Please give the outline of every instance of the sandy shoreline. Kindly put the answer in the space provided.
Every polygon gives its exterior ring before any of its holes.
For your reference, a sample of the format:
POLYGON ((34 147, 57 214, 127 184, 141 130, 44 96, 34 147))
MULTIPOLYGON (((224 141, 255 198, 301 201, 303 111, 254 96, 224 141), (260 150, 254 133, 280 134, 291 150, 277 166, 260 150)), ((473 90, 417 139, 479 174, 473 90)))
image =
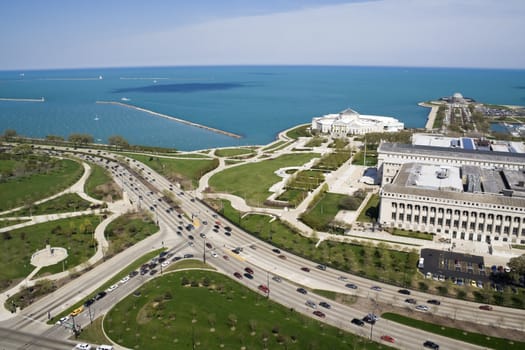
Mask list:
POLYGON ((196 123, 192 122, 179 118, 163 114, 129 104, 127 104, 115 101, 96 101, 97 104, 111 104, 133 109, 153 115, 175 121, 184 124, 196 127, 224 135, 234 138, 242 138, 242 136, 234 133, 211 127, 196 123))

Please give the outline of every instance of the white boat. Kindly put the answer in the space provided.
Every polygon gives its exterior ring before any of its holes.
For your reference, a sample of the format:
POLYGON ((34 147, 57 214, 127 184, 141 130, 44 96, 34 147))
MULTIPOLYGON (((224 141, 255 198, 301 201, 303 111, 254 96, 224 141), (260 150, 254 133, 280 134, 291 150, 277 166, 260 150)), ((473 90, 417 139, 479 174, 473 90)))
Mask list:
POLYGON ((97 116, 93 119, 96 121, 100 120, 99 119, 99 117, 97 116))
POLYGON ((100 74, 98 79, 101 80, 103 79, 103 76, 101 75, 100 74))
POLYGON ((122 101, 130 101, 130 99, 125 97, 121 98, 122 101))

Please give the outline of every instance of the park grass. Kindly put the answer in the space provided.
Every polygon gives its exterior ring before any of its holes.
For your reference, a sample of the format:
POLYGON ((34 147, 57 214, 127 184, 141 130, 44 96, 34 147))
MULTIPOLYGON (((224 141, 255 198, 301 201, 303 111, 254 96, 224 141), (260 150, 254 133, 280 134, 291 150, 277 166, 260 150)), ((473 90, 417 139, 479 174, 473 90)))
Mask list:
POLYGON ((370 245, 363 245, 352 242, 341 242, 323 241, 316 248, 317 239, 314 237, 310 238, 302 236, 280 220, 271 221, 271 217, 264 215, 253 214, 244 216, 233 208, 229 201, 222 200, 220 213, 230 221, 257 237, 277 247, 316 262, 347 272, 359 275, 368 278, 396 285, 403 285, 410 282, 415 274, 418 256, 415 250, 408 252, 389 249, 385 243, 380 243, 376 246, 370 245))
POLYGON ((29 221, 31 221, 28 219, 19 219, 15 220, 0 220, 0 228, 16 225, 22 223, 29 221))
POLYGON ((250 156, 256 153, 254 151, 253 149, 239 148, 225 148, 223 149, 218 149, 215 151, 215 155, 219 157, 228 157, 245 156, 250 156))
POLYGON ((191 348, 210 349, 222 348, 227 349, 238 349, 242 347, 247 349, 274 348, 299 349, 355 348, 377 349, 386 347, 356 336, 297 313, 292 309, 281 306, 227 277, 217 273, 201 271, 183 271, 158 277, 139 288, 140 296, 129 296, 117 304, 104 319, 104 329, 112 340, 128 348, 151 349, 191 348))
POLYGON ((112 256, 130 247, 136 243, 157 232, 158 232, 159 228, 152 219, 149 213, 145 212, 139 212, 137 213, 127 213, 119 217, 113 221, 106 227, 105 236, 109 243, 109 248, 105 256, 112 256))
POLYGON ((103 330, 102 325, 103 316, 101 316, 95 319, 94 319, 92 323, 82 328, 82 331, 76 339, 79 341, 82 341, 93 344, 112 344, 111 340, 106 337, 103 330))
POLYGON ((322 137, 316 136, 312 138, 305 144, 305 147, 318 147, 322 145, 323 143, 327 141, 327 139, 322 137))
POLYGON ((79 211, 83 211, 89 209, 91 205, 91 203, 85 200, 75 193, 66 193, 56 198, 31 207, 24 207, 21 209, 11 213, 2 216, 31 216, 53 214, 79 211))
POLYGON ((310 137, 311 133, 307 130, 311 125, 309 124, 304 124, 306 125, 301 125, 293 129, 289 130, 286 134, 286 136, 292 139, 297 139, 300 137, 310 137))
POLYGON ((91 169, 91 173, 85 183, 84 188, 85 192, 91 197, 99 200, 103 200, 109 193, 113 201, 122 198, 120 191, 115 191, 114 189, 116 185, 108 171, 100 166, 90 162, 91 169))
POLYGON ((312 170, 302 170, 291 177, 291 180, 287 183, 286 187, 289 189, 299 189, 305 191, 309 191, 314 189, 318 187, 321 183, 325 181, 325 178, 323 172, 312 170))
MULTIPOLYGON (((33 253, 46 247, 47 242, 53 247, 62 247, 68 249, 68 256, 64 263, 64 269, 68 269, 86 262, 94 252, 93 231, 99 221, 98 216, 89 215, 46 222, 2 233, 0 241, 0 248, 2 252, 0 259, 3 267, 0 271, 0 290, 4 290, 29 274, 35 268, 29 263, 33 253)), ((58 272, 62 271, 62 263, 53 265, 58 272)))
POLYGON ((147 165, 160 174, 172 181, 176 181, 181 182, 183 188, 187 189, 198 185, 198 180, 206 173, 214 169, 219 165, 219 161, 216 159, 209 159, 205 158, 201 159, 177 159, 134 154, 126 154, 126 156, 137 160, 147 165))
POLYGON ((0 162, 0 173, 8 173, 12 172, 15 168, 17 164, 17 161, 13 159, 2 159, 0 162))
POLYGON ((375 150, 367 150, 366 155, 366 164, 364 163, 365 161, 364 156, 365 156, 363 151, 360 151, 355 154, 352 160, 352 164, 354 165, 375 166, 377 165, 377 151, 375 150))
MULTIPOLYGON (((26 204, 30 204, 59 192, 67 188, 73 184, 82 176, 83 168, 80 163, 69 159, 62 159, 58 161, 59 167, 47 173, 36 174, 30 176, 17 178, 13 180, 8 180, 0 184, 0 211, 11 209, 26 204)), ((1 164, 5 161, 0 161, 1 164)))
POLYGON ((323 231, 327 231, 329 228, 329 224, 332 222, 339 211, 339 204, 346 195, 331 193, 326 192, 318 202, 310 209, 301 216, 301 220, 306 224, 316 230, 323 231))
POLYGON ((369 223, 374 222, 378 219, 379 211, 380 198, 378 194, 375 194, 371 195, 367 203, 363 209, 359 214, 357 221, 362 222, 367 222, 369 223))
POLYGON ((511 340, 500 338, 490 337, 484 334, 469 332, 460 329, 438 325, 418 320, 394 313, 384 313, 380 317, 415 328, 423 330, 432 333, 441 335, 450 338, 487 348, 500 350, 521 349, 525 349, 525 342, 511 340))
POLYGON ((286 189, 276 200, 287 201, 291 206, 295 207, 299 205, 306 197, 308 193, 307 191, 298 189, 286 189))
POLYGON ((350 151, 334 151, 322 157, 320 161, 315 165, 315 168, 325 170, 336 170, 350 158, 350 151))
POLYGON ((263 148, 263 151, 271 151, 275 148, 277 148, 287 143, 287 141, 281 140, 273 142, 272 143, 268 145, 263 148))
POLYGON ((224 192, 239 196, 245 199, 249 205, 262 206, 265 200, 271 194, 268 190, 271 186, 282 179, 273 172, 279 169, 285 167, 302 165, 318 155, 314 153, 307 153, 303 154, 289 154, 281 156, 277 158, 243 165, 227 169, 212 176, 209 182, 211 188, 217 192, 224 192))
POLYGON ((185 154, 176 154, 171 156, 174 158, 193 158, 206 159, 210 159, 212 158, 208 155, 196 153, 189 153, 185 154))

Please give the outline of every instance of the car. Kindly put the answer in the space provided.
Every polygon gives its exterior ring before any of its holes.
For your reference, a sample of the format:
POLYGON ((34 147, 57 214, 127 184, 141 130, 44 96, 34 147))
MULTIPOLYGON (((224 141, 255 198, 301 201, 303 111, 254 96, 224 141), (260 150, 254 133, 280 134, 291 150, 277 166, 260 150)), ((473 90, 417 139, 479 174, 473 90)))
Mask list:
POLYGON ((230 226, 226 226, 225 225, 224 230, 229 232, 233 230, 232 229, 230 226))
POLYGON ((206 238, 206 235, 204 233, 200 233, 199 236, 202 238, 206 238))
POLYGON ((439 305, 442 303, 438 300, 434 299, 429 299, 431 300, 427 300, 428 305, 429 304, 435 305, 439 305))
POLYGON ((324 271, 326 271, 326 265, 320 264, 315 267, 318 269, 324 271))
POLYGON ((282 280, 279 276, 274 276, 273 275, 272 280, 279 283, 283 281, 282 280))
POLYGON ((79 350, 90 350, 92 349, 91 345, 90 345, 86 343, 79 343, 78 345, 77 343, 74 349, 79 350))
POLYGON ((481 281, 477 281, 477 287, 479 288, 483 288, 483 282, 481 281))
POLYGON ((158 271, 156 269, 152 269, 151 271, 150 269, 149 275, 153 275, 157 273, 158 271))
POLYGON ((66 316, 62 317, 54 324, 58 325, 62 325, 62 324, 70 319, 70 316, 66 316))
POLYGON ((372 286, 371 289, 375 291, 382 291, 382 288, 378 286, 372 286))
POLYGON ((165 257, 168 253, 169 252, 164 251, 160 253, 159 254, 159 258, 165 257))
POLYGON ((225 260, 229 260, 229 257, 227 255, 223 255, 223 259, 225 260))
POLYGON ((310 269, 307 267, 301 267, 301 270, 306 272, 310 272, 310 269))
POLYGON ((323 301, 319 303, 319 305, 327 309, 331 309, 331 305, 328 303, 323 301))
POLYGON ((275 254, 280 254, 281 252, 278 248, 274 248, 273 250, 272 248, 272 252, 277 253, 275 254))
POLYGON ((426 312, 429 310, 428 306, 424 305, 417 305, 415 308, 416 310, 426 312))
POLYGON ((417 304, 417 301, 416 300, 412 298, 407 298, 409 299, 405 299, 405 303, 413 304, 417 304))
POLYGON ((124 284, 124 283, 128 282, 130 278, 129 276, 127 276, 123 277, 120 281, 120 283, 124 284))
POLYGON ((106 292, 111 292, 117 288, 118 288, 118 285, 116 284, 111 285, 108 289, 107 287, 106 292))
POLYGON ((170 260, 173 262, 175 262, 182 259, 183 258, 179 256, 175 256, 170 260))
POLYGON ((192 235, 188 235, 188 239, 193 240, 194 240, 194 237, 192 235))
POLYGON ((167 267, 170 263, 170 261, 168 260, 166 261, 164 261, 161 265, 161 267, 167 267))
POLYGON ((101 345, 97 347, 96 350, 113 350, 114 348, 113 346, 109 345, 101 345))
POLYGON ((184 256, 182 257, 187 258, 192 258, 195 256, 192 254, 184 254, 184 256))
POLYGON ((136 270, 134 270, 130 272, 128 276, 131 278, 132 278, 138 275, 140 273, 136 270))
POLYGON ((211 252, 211 256, 215 258, 219 257, 217 256, 219 255, 215 252, 211 252))
POLYGON ((475 280, 471 280, 470 283, 471 286, 473 287, 477 287, 476 281, 475 280))
POLYGON ((243 278, 241 274, 242 273, 236 272, 233 274, 236 278, 241 279, 243 278))
POLYGON ((256 248, 258 247, 254 244, 251 244, 249 247, 254 250, 258 249, 256 248))
POLYGON ((395 343, 395 339, 391 336, 387 335, 382 335, 380 338, 381 340, 392 343, 395 343))
POLYGON ((95 299, 93 298, 89 298, 91 299, 87 299, 84 303, 84 307, 88 307, 94 303, 95 301, 95 299))
POLYGON ((353 318, 351 321, 352 324, 362 327, 364 326, 365 322, 357 318, 353 318))
POLYGON ((306 305, 314 309, 316 309, 317 306, 314 301, 310 300, 308 300, 305 302, 305 306, 306 305))
POLYGON ((76 316, 83 312, 84 308, 84 306, 83 305, 73 310, 70 314, 71 318, 72 317, 76 316))
POLYGON ((302 294, 306 294, 305 295, 307 294, 307 290, 301 287, 299 288, 297 288, 296 291, 302 294))
POLYGON ((104 291, 102 291, 98 292, 95 296, 95 300, 99 300, 106 296, 108 294, 104 291))
POLYGON ((376 318, 369 314, 364 317, 363 317, 362 321, 366 322, 367 323, 372 324, 372 325, 376 323, 376 318))
POLYGON ((249 279, 253 279, 253 275, 252 275, 248 273, 244 273, 244 277, 248 278, 249 279))
POLYGON ((398 293, 406 295, 410 295, 411 293, 409 290, 405 289, 402 289, 398 290, 398 293))
POLYGON ((357 285, 356 285, 352 283, 348 283, 344 285, 346 286, 345 287, 352 289, 356 289, 358 288, 357 285))
POLYGON ((264 293, 269 293, 269 289, 266 285, 262 284, 258 286, 258 289, 264 293))
POLYGON ((491 311, 493 310, 492 306, 488 305, 483 305, 479 306, 479 309, 482 310, 491 311))
POLYGON ((254 272, 251 268, 247 267, 243 270, 246 272, 252 275, 254 274, 254 272))
POLYGON ((207 242, 206 245, 207 248, 212 249, 212 247, 211 243, 207 242))
POLYGON ((230 235, 231 237, 231 232, 229 231, 225 231, 224 234, 229 237, 230 235))
POLYGON ((282 255, 277 256, 281 259, 286 260, 286 256, 281 254, 282 255))
POLYGON ((430 348, 434 350, 439 350, 439 345, 431 341, 428 340, 424 342, 423 345, 426 348, 430 348))
POLYGON ((316 310, 312 313, 315 315, 322 318, 324 318, 327 316, 324 313, 318 310, 316 310))
POLYGON ((342 281, 346 281, 344 282, 348 281, 348 278, 344 276, 340 276, 339 275, 338 280, 342 281))

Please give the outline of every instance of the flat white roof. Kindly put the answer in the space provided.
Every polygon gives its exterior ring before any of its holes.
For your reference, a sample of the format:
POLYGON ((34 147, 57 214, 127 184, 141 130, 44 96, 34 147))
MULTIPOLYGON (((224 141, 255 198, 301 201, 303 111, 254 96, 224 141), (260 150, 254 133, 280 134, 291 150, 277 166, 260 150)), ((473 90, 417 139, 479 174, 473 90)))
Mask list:
POLYGON ((457 138, 447 137, 442 135, 422 134, 413 134, 412 139, 412 143, 415 145, 431 146, 438 147, 445 147, 450 148, 452 140, 457 140, 457 138))
POLYGON ((422 164, 418 164, 411 167, 409 177, 406 185, 410 186, 414 186, 422 188, 438 190, 463 191, 463 184, 460 175, 460 171, 459 167, 449 166, 430 165, 422 164))

